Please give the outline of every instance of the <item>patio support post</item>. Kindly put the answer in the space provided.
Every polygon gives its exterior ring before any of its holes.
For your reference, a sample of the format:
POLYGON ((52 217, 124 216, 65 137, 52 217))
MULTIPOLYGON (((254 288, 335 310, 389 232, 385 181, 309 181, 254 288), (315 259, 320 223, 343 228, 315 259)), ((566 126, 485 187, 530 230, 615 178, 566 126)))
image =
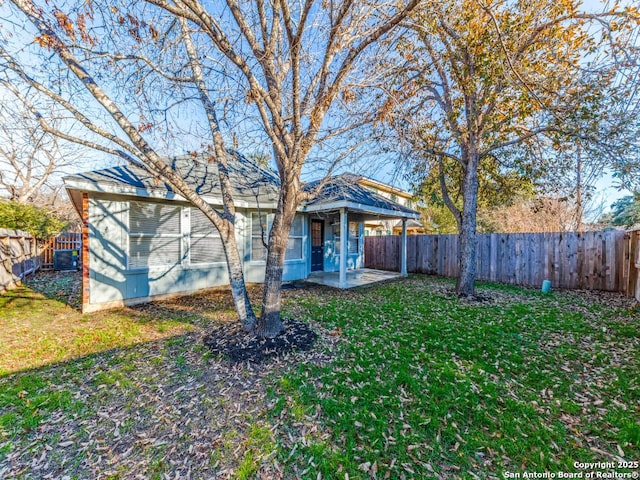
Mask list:
POLYGON ((407 270, 407 219, 403 217, 402 222, 401 247, 401 276, 405 277, 408 275, 407 270))
POLYGON ((347 208, 340 208, 340 252, 339 275, 339 287, 344 290, 347 286, 347 276, 346 272, 347 268, 348 244, 348 225, 347 208))

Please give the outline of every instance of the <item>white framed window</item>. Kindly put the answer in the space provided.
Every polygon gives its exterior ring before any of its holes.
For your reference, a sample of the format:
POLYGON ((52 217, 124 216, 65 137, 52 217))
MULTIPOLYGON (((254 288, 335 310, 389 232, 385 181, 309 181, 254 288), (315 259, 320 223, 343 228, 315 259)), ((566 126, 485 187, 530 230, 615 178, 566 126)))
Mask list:
POLYGON ((358 253, 360 245, 360 231, 358 222, 349 222, 349 228, 348 249, 348 253, 358 253))
POLYGON ((190 211, 189 261, 191 265, 216 263, 225 262, 226 258, 221 238, 218 231, 211 221, 197 208, 191 206, 190 211))
MULTIPOLYGON (((267 250, 265 245, 268 241, 269 234, 273 221, 274 214, 270 213, 256 212, 252 212, 251 217, 251 261, 266 261, 267 250)), ((301 215, 296 215, 293 221, 288 239, 285 255, 285 260, 299 260, 303 258, 304 233, 303 218, 301 215)))
POLYGON ((251 261, 266 261, 266 256, 267 250, 265 245, 268 241, 268 237, 273 219, 273 214, 261 212, 252 212, 251 217, 251 261))
POLYGON ((341 237, 340 222, 337 221, 332 224, 332 230, 334 249, 334 254, 339 255, 341 251, 341 237))
POLYGON ((285 260, 299 260, 303 258, 304 231, 303 226, 303 217, 300 215, 296 215, 291 226, 290 233, 288 239, 287 247, 285 256, 285 260))
POLYGON ((163 266, 171 266, 179 263, 181 259, 181 208, 177 206, 149 202, 131 201, 129 205, 129 243, 128 268, 133 269, 163 266))

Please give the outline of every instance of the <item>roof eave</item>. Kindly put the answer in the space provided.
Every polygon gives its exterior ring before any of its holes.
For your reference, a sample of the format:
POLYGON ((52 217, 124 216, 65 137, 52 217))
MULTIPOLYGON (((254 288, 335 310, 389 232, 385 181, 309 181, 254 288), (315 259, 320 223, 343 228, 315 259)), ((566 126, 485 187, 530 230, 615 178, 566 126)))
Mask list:
POLYGON ((351 211, 355 211, 394 218, 420 219, 420 213, 415 211, 410 211, 412 212, 387 209, 363 204, 354 202, 344 201, 335 201, 333 202, 325 203, 314 205, 307 205, 300 208, 302 212, 310 213, 345 208, 351 211))
MULTIPOLYGON (((89 192, 131 196, 154 199, 158 199, 189 202, 184 197, 171 191, 164 189, 143 188, 106 182, 93 182, 79 179, 76 177, 63 177, 65 187, 71 196, 71 191, 75 190, 89 192)), ((234 205, 238 208, 276 208, 277 204, 271 202, 258 204, 242 200, 234 199, 234 205)), ((218 197, 214 197, 203 195, 202 197, 209 205, 219 206, 223 205, 222 199, 218 197)))

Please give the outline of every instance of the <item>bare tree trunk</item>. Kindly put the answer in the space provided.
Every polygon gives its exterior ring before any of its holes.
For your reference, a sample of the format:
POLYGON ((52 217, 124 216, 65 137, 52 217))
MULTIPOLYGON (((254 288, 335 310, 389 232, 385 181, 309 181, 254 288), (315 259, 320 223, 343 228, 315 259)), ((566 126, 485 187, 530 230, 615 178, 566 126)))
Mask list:
POLYGON ((256 317, 252 308, 244 279, 243 264, 237 246, 237 242, 229 240, 230 236, 235 236, 235 232, 233 228, 229 228, 223 245, 226 257, 230 284, 232 296, 238 317, 245 331, 252 332, 256 325, 256 317))
POLYGON ((239 319, 245 331, 250 332, 256 327, 256 317, 250 302, 244 278, 243 265, 239 254, 234 225, 236 212, 229 176, 227 160, 227 152, 219 125, 215 103, 210 97, 205 83, 203 70, 198 58, 197 49, 193 42, 185 19, 180 17, 180 22, 184 36, 184 41, 190 60, 190 64, 199 93, 201 102, 206 113, 214 144, 224 211, 220 223, 214 222, 215 218, 210 219, 221 234, 223 229, 225 235, 221 235, 226 257, 232 295, 239 319))
POLYGON ((478 197, 478 178, 477 167, 479 159, 476 149, 472 149, 468 153, 468 159, 462 187, 463 204, 460 233, 459 234, 460 242, 459 259, 459 274, 457 282, 456 290, 459 296, 469 297, 475 295, 476 259, 476 238, 477 218, 476 220, 478 197))
POLYGON ((280 317, 281 295, 281 287, 285 257, 290 229, 296 213, 297 201, 293 198, 287 198, 296 195, 290 189, 283 185, 282 188, 277 211, 274 216, 274 220, 269 237, 269 246, 265 274, 265 280, 263 292, 262 311, 255 328, 255 335, 262 337, 273 338, 282 331, 283 325, 280 317))

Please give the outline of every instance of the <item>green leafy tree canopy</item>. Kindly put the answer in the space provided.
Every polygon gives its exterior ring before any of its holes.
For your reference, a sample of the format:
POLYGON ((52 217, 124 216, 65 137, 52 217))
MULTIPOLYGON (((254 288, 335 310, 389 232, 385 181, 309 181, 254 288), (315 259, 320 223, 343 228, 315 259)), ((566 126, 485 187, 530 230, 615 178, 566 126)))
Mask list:
POLYGON ((612 225, 630 227, 637 224, 640 224, 640 193, 636 193, 633 195, 626 196, 618 200, 611 205, 612 212, 611 215, 611 221, 612 225))
POLYGON ((60 232, 67 224, 55 216, 55 215, 33 205, 19 203, 14 201, 0 201, 0 228, 25 231, 30 233, 37 238, 42 239, 52 236, 60 232))

